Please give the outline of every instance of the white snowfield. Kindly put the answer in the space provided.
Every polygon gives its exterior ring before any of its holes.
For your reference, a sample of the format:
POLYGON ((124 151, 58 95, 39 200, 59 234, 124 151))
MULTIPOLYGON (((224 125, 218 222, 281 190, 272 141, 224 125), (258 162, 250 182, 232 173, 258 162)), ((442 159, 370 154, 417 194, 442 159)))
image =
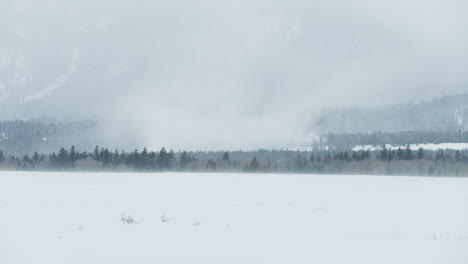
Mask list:
POLYGON ((468 178, 435 178, 413 177, 283 175, 251 174, 198 174, 186 173, 148 174, 48 173, 0 172, 0 264, 112 264, 197 263, 210 264, 239 263, 294 264, 299 263, 414 264, 419 263, 468 264, 468 178))
MULTIPOLYGON (((441 143, 439 144, 410 144, 410 149, 413 150, 419 150, 421 147, 425 150, 468 150, 468 143, 441 143)), ((353 148, 354 151, 365 150, 369 150, 373 151, 382 149, 382 146, 364 145, 362 146, 357 146, 353 148)), ((389 144, 385 146, 389 149, 396 149, 400 148, 404 149, 408 146, 404 145, 400 146, 393 146, 389 144)))

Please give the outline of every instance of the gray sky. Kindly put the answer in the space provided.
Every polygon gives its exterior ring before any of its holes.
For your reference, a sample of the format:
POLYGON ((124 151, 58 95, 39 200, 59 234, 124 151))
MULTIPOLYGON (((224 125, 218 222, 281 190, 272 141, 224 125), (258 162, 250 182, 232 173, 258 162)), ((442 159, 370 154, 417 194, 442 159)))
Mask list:
POLYGON ((72 0, 1 0, 0 8, 0 118, 28 118, 40 116, 99 120, 103 126, 103 132, 111 141, 154 147, 164 145, 176 148, 245 148, 294 146, 307 139, 305 132, 310 120, 321 108, 357 105, 376 105, 462 92, 466 91, 468 62, 468 19, 466 13, 468 2, 452 0, 440 1, 389 1, 341 0, 315 1, 289 0, 188 1, 72 0))

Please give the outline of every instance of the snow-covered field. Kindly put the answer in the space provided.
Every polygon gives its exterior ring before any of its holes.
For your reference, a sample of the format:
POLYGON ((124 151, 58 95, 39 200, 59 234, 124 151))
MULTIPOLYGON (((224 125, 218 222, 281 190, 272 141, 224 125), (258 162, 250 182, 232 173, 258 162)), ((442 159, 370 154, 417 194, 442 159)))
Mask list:
POLYGON ((302 263, 413 264, 417 263, 468 264, 468 179, 407 177, 221 174, 110 174, 0 172, 0 264, 53 264, 190 263, 216 264, 227 263, 302 263))
MULTIPOLYGON (((410 145, 410 149, 415 150, 422 148, 425 150, 448 150, 446 149, 453 150, 467 150, 468 148, 468 143, 441 143, 439 144, 412 144, 410 145)), ((369 150, 373 151, 382 149, 382 146, 364 145, 362 146, 357 146, 353 148, 354 151, 365 150, 369 150)), ((404 149, 408 146, 404 145, 400 146, 395 146, 387 144, 386 147, 389 149, 396 149, 400 148, 404 149)))

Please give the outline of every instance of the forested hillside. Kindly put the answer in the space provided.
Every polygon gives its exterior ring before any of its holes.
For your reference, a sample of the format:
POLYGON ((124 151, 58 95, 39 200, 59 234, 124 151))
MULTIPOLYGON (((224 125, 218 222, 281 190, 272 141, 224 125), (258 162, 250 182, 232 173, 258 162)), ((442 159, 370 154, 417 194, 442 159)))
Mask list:
POLYGON ((51 153, 57 149, 64 145, 71 145, 75 144, 90 150, 95 143, 94 130, 96 123, 91 121, 71 122, 54 122, 37 120, 35 121, 26 121, 16 120, 14 121, 4 121, 0 122, 0 150, 11 155, 18 155, 31 154, 36 151, 43 153, 51 153))
POLYGON ((465 130, 468 126, 468 122, 465 117, 468 117, 468 94, 447 96, 435 98, 429 101, 413 102, 369 108, 356 108, 334 109, 325 111, 316 119, 311 123, 310 130, 318 134, 325 134, 329 132, 338 133, 366 133, 370 131, 381 131, 385 132, 404 131, 450 131, 465 130))

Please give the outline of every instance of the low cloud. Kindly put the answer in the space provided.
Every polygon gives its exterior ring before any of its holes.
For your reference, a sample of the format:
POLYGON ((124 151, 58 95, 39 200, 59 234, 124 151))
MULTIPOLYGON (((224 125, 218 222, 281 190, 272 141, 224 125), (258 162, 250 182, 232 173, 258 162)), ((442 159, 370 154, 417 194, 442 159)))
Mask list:
POLYGON ((95 119, 100 121, 103 135, 112 143, 130 146, 167 146, 196 149, 226 148, 291 147, 308 140, 309 121, 324 108, 363 105, 377 105, 414 99, 425 99, 447 93, 465 92, 468 78, 464 72, 468 65, 467 42, 468 19, 464 13, 468 6, 464 1, 377 1, 353 0, 311 1, 237 1, 233 2, 205 1, 67 1, 5 0, 0 5, 0 64, 0 118, 28 118, 42 116, 77 119, 95 119), (79 71, 77 61, 76 50, 79 50, 79 71))

